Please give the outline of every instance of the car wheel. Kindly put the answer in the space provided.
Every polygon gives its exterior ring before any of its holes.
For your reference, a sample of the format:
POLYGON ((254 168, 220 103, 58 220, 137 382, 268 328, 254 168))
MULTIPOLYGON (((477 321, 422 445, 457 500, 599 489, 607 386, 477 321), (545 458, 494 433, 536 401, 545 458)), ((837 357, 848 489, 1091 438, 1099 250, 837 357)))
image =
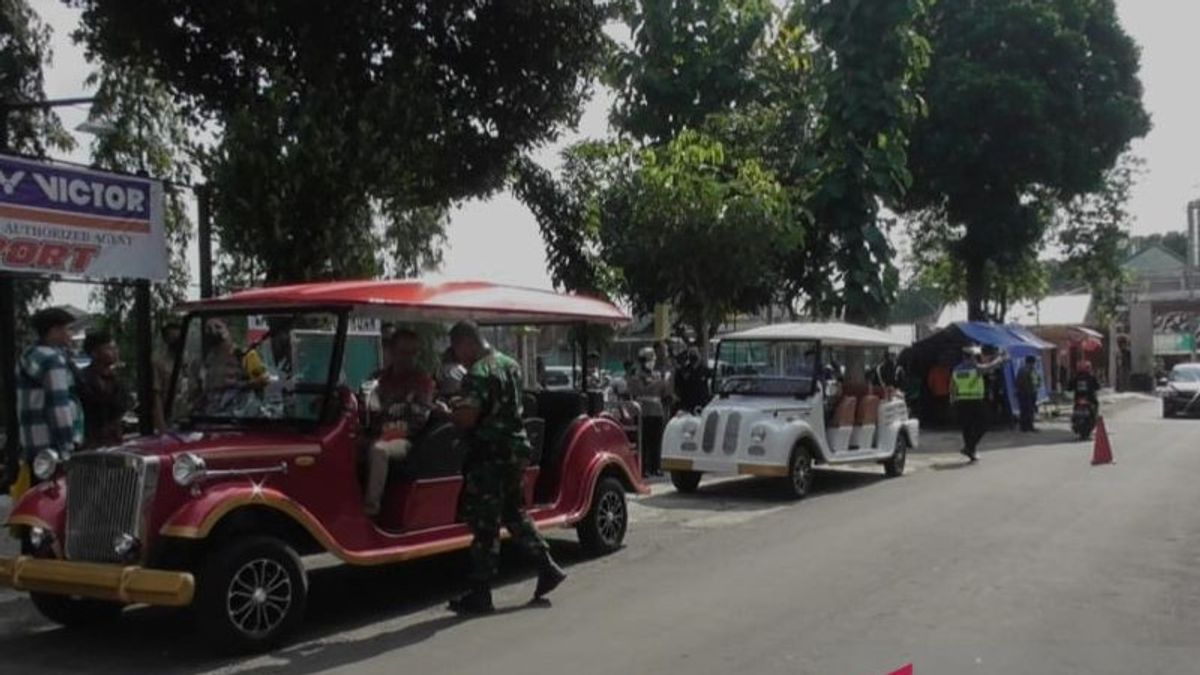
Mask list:
POLYGON ((694 471, 671 471, 671 482, 679 493, 692 493, 697 489, 703 473, 694 471))
POLYGON ((1162 413, 1164 418, 1171 418, 1175 417, 1176 413, 1173 407, 1164 401, 1162 408, 1162 413))
POLYGON ((787 480, 787 487, 788 495, 795 499, 803 499, 810 491, 813 478, 813 457, 811 449, 805 444, 799 444, 793 449, 789 462, 789 474, 787 480))
POLYGON ((228 652, 262 651, 278 644, 302 619, 307 599, 307 578, 298 555, 285 543, 272 537, 254 536, 235 539, 215 550, 206 562, 199 584, 198 617, 201 629, 210 643, 228 652))
POLYGON ((118 619, 123 609, 122 604, 100 600, 48 593, 30 592, 30 598, 36 609, 47 619, 68 628, 87 628, 118 619))
POLYGON ((909 444, 907 437, 904 433, 900 433, 897 437, 893 454, 891 457, 884 461, 884 465, 885 475, 889 477, 898 477, 903 475, 905 468, 907 455, 909 444))
POLYGON ((591 507, 584 519, 577 526, 577 531, 582 548, 590 555, 605 555, 618 550, 622 545, 628 524, 628 512, 623 484, 615 478, 606 476, 597 482, 594 492, 591 507))

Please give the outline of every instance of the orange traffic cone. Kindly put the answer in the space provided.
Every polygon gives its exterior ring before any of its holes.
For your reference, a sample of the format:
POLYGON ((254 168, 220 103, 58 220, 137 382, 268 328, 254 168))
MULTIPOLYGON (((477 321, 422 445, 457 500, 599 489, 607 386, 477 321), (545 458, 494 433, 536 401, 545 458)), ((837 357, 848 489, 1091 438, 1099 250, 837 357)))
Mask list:
POLYGON ((1092 465, 1097 465, 1110 464, 1114 462, 1112 451, 1103 417, 1102 416, 1097 419, 1097 425, 1095 431, 1094 448, 1092 465))

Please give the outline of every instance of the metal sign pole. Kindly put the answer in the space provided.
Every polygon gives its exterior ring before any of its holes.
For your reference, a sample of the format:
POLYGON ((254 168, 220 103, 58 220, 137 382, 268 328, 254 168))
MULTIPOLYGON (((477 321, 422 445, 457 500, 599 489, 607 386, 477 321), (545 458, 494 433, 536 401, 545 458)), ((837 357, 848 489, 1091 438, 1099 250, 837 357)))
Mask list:
MULTIPOLYGON (((0 478, 0 485, 7 486, 10 479, 15 479, 19 452, 19 427, 17 418, 15 377, 16 363, 16 320, 15 281, 12 275, 0 272, 0 379, 3 383, 3 390, 0 394, 0 401, 3 405, 2 414, 5 427, 4 460, 6 471, 4 476, 0 478)), ((10 107, 0 102, 0 152, 7 152, 9 148, 8 119, 10 107)))
POLYGON ((153 412, 155 403, 154 399, 152 345, 152 323, 151 314, 152 310, 151 287, 149 280, 137 280, 135 288, 135 313, 136 319, 138 411, 139 433, 145 436, 154 434, 154 423, 153 412))
POLYGON ((19 452, 19 426, 17 417, 15 372, 16 368, 16 310, 14 277, 3 273, 0 277, 0 371, 4 387, 2 397, 5 428, 4 459, 7 475, 5 479, 0 479, 0 484, 7 485, 8 481, 15 478, 19 452))

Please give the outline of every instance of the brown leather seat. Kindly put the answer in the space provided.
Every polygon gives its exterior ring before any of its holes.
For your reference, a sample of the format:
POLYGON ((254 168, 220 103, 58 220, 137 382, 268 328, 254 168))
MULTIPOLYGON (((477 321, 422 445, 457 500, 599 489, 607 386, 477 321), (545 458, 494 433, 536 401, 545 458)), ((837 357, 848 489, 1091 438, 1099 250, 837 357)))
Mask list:
POLYGON ((855 426, 865 426, 876 425, 878 420, 879 407, 881 402, 879 397, 872 394, 864 397, 858 405, 855 420, 855 426))
POLYGON ((853 396, 843 396, 838 403, 830 424, 831 428, 852 427, 855 422, 855 413, 857 406, 857 398, 853 396))

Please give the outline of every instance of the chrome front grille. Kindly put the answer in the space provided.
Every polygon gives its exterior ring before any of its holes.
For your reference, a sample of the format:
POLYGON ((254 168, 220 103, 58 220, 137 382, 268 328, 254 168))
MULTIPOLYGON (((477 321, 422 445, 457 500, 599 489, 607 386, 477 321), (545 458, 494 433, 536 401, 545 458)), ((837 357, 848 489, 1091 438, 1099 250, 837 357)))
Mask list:
POLYGON ((719 422, 719 413, 714 411, 709 413, 705 419, 702 437, 702 448, 704 452, 711 453, 714 449, 716 441, 717 429, 719 422))
POLYGON ((738 448, 738 437, 742 415, 738 412, 733 412, 728 415, 725 423, 722 448, 725 454, 734 454, 738 448))
POLYGON ((142 512, 147 492, 147 482, 152 484, 157 475, 155 471, 146 472, 147 460, 129 453, 103 451, 79 453, 71 457, 66 466, 67 489, 66 558, 73 560, 96 562, 125 562, 114 551, 114 539, 120 534, 129 534, 140 538, 142 512))

